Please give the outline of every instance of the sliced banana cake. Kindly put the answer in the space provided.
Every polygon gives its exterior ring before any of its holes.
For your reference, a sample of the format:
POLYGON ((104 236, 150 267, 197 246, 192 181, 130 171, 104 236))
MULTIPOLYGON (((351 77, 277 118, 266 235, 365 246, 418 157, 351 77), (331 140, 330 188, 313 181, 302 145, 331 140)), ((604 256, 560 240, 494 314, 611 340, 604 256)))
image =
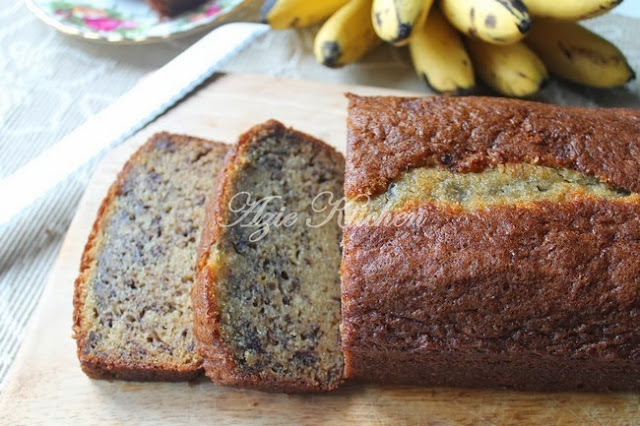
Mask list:
POLYGON ((74 299, 74 331, 79 359, 84 372, 91 377, 137 380, 175 380, 192 379, 201 373, 201 359, 197 354, 192 332, 193 317, 190 294, 194 279, 197 248, 207 199, 211 192, 228 150, 225 144, 179 135, 159 132, 132 156, 110 189, 100 208, 82 258, 79 276, 76 281, 74 299))
POLYGON ((339 328, 340 320, 340 289, 341 227, 334 207, 341 201, 343 190, 344 160, 341 154, 315 138, 285 127, 275 120, 253 128, 241 137, 229 156, 215 196, 211 198, 198 258, 197 282, 193 292, 195 323, 194 331, 207 375, 216 383, 273 391, 321 391, 335 388, 342 382, 343 362, 339 328))

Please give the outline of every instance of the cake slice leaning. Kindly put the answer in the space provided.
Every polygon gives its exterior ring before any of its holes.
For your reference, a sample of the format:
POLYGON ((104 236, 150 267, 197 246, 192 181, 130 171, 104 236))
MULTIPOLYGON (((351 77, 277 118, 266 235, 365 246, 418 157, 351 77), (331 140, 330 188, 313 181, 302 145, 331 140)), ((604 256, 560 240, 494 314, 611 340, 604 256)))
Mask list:
POLYGON ((338 214, 334 214, 342 198, 344 166, 342 154, 315 138, 287 128, 274 120, 253 128, 242 136, 228 157, 215 197, 211 198, 199 252, 197 282, 193 292, 195 322, 194 331, 207 375, 216 383, 272 391, 299 392, 332 390, 342 382, 343 363, 339 329, 340 319, 340 280, 339 276, 341 231, 338 214))
POLYGON ((100 208, 82 258, 79 276, 76 281, 74 299, 74 331, 79 359, 84 372, 91 377, 136 380, 186 380, 194 378, 201 373, 201 359, 196 353, 192 330, 193 318, 190 295, 194 279, 197 249, 207 198, 211 192, 228 150, 228 145, 187 136, 159 133, 154 136, 131 157, 110 189, 100 208))

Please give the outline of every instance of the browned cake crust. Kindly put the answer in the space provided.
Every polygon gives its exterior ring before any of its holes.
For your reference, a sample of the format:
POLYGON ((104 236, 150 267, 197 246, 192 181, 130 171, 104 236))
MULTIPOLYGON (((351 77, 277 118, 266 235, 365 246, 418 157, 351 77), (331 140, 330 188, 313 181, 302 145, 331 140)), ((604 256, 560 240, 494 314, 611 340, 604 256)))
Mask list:
MULTIPOLYGON (((558 202, 544 201, 497 205, 476 209, 463 208, 455 203, 413 202, 391 212, 391 218, 407 212, 423 220, 399 225, 352 223, 345 227, 342 268, 343 345, 347 378, 437 386, 500 387, 537 390, 640 390, 640 203, 636 194, 627 198, 608 199, 581 195, 558 202)), ((591 110, 557 107, 502 99, 428 98, 422 99, 360 98, 351 96, 346 186, 351 196, 382 191, 404 171, 424 163, 435 154, 434 162, 460 173, 480 170, 497 162, 538 162, 568 167, 616 184, 623 194, 639 189, 640 113, 628 110, 591 110)))
MULTIPOLYGON (((223 229, 219 224, 226 224, 227 209, 223 208, 228 204, 233 191, 230 183, 238 169, 238 161, 247 150, 252 139, 258 136, 258 130, 254 128, 254 133, 246 133, 229 151, 218 184, 209 200, 206 210, 205 222, 201 237, 196 268, 196 282, 192 292, 192 297, 194 313, 194 330, 199 352, 204 357, 203 366, 206 373, 215 383, 222 384, 236 385, 246 384, 250 386, 258 384, 250 382, 251 378, 243 377, 238 369, 232 355, 221 340, 219 325, 219 312, 214 295, 214 287, 217 278, 212 273, 211 269, 207 267, 210 251, 215 241, 219 239, 223 229)), ((295 382, 288 385, 294 386, 295 382)))
MULTIPOLYGON (((146 153, 153 151, 160 145, 174 144, 178 145, 196 142, 205 147, 199 155, 205 155, 206 151, 214 151, 223 157, 227 151, 227 144, 206 140, 184 135, 179 135, 162 132, 156 134, 140 148, 127 162, 110 188, 99 209, 81 259, 80 271, 75 283, 73 303, 74 307, 73 320, 74 337, 77 343, 77 353, 83 371, 91 378, 151 381, 179 381, 195 379, 203 373, 200 363, 189 365, 160 365, 149 363, 145 364, 138 361, 124 358, 114 359, 104 354, 93 353, 84 349, 90 338, 83 314, 87 286, 92 277, 92 266, 96 263, 99 253, 101 241, 104 237, 104 231, 111 215, 115 213, 113 207, 114 202, 121 193, 127 182, 131 172, 142 160, 146 153)), ((125 346, 125 341, 120 343, 125 346)))
POLYGON ((457 98, 445 97, 406 98, 396 97, 363 97, 348 95, 350 105, 348 123, 349 158, 346 171, 345 192, 346 197, 379 194, 407 168, 438 164, 459 172, 474 172, 506 162, 521 162, 569 168, 594 176, 617 187, 623 187, 635 192, 640 192, 640 145, 637 138, 640 133, 640 111, 628 109, 601 109, 557 106, 527 101, 500 98, 468 97, 457 98))
POLYGON ((255 375, 249 374, 238 365, 229 347, 225 343, 221 335, 220 320, 221 310, 217 302, 215 294, 218 280, 209 264, 210 255, 213 245, 222 237, 229 212, 228 206, 234 190, 234 183, 242 166, 245 155, 252 144, 268 136, 275 137, 286 135, 303 140, 316 146, 316 149, 324 151, 338 164, 344 164, 343 156, 323 142, 311 136, 288 128, 273 119, 263 124, 254 127, 240 137, 239 141, 231 149, 226 159, 224 169, 213 196, 209 199, 205 222, 200 242, 198 257, 196 283, 192 292, 194 315, 194 332, 198 345, 198 349, 203 358, 203 366, 206 374, 217 384, 249 388, 273 392, 314 392, 330 390, 341 382, 330 383, 330 388, 310 385, 299 380, 285 380, 273 378, 261 378, 255 375))

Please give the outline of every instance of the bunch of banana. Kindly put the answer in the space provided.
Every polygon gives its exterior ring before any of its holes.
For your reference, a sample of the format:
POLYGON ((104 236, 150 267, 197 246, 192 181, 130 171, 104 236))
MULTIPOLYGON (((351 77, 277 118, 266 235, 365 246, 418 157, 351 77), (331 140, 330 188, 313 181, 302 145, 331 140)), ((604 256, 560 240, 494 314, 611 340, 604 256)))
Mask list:
POLYGON ((444 14, 455 27, 463 33, 469 36, 481 39, 487 42, 497 44, 508 44, 515 43, 521 40, 529 30, 532 22, 527 9, 521 0, 441 0, 441 7, 444 14))
POLYGON ((548 18, 556 20, 575 21, 595 17, 603 14, 609 11, 614 7, 620 4, 624 0, 523 0, 530 14, 535 18, 548 18))
POLYGON ((522 97, 530 96, 536 93, 548 80, 547 68, 537 55, 522 42, 505 45, 491 44, 475 38, 467 38, 467 45, 478 75, 484 83, 496 91, 507 96, 522 97))
POLYGON ((412 35, 414 28, 419 27, 423 23, 434 0, 373 0, 371 13, 371 17, 375 31, 381 40, 397 45, 406 45, 412 35))
POLYGON ((266 0, 263 5, 260 12, 260 19, 275 29, 297 28, 301 28, 323 22, 343 6, 350 0, 324 0, 320 1, 298 0, 266 0))
POLYGON ((457 94, 469 93, 475 86, 474 73, 470 58, 462 42, 460 35, 443 16, 439 10, 436 8, 429 13, 428 17, 423 25, 417 28, 409 43, 409 49, 414 67, 419 77, 423 78, 430 87, 439 92, 457 94))
POLYGON ((575 21, 601 15, 619 4, 623 0, 436 0, 266 0, 261 11, 262 19, 274 28, 299 28, 324 22, 315 38, 314 52, 318 62, 329 67, 340 67, 357 61, 383 41, 399 46, 407 45, 417 74, 435 91, 454 94, 467 93, 474 89, 476 76, 487 86, 505 96, 526 97, 535 94, 548 81, 549 73, 576 83, 600 88, 621 86, 636 76, 621 51, 609 42, 579 25, 575 21))
POLYGON ((325 22, 317 34, 314 43, 314 53, 318 62, 329 67, 339 67, 357 61, 380 42, 373 28, 370 16, 372 0, 351 0, 325 22))
POLYGON ((567 80, 592 87, 607 88, 620 86, 633 79, 635 75, 621 51, 611 43, 603 38, 573 22, 565 22, 542 20, 537 20, 526 40, 527 44, 540 56, 551 72, 567 80))

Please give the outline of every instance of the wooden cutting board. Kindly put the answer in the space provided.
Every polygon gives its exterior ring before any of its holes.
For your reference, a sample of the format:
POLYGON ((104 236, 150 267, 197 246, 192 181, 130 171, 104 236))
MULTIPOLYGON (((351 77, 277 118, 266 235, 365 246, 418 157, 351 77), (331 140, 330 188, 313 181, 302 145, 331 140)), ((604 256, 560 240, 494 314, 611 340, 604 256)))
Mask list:
POLYGON ((310 395, 272 394, 213 386, 206 378, 194 383, 148 383, 90 380, 80 371, 72 331, 72 291, 82 250, 102 197, 129 155, 156 130, 167 130, 230 142, 251 125, 273 118, 323 139, 344 151, 346 134, 346 101, 342 93, 349 91, 360 94, 402 94, 394 91, 374 88, 343 86, 257 76, 220 75, 143 131, 104 158, 91 180, 67 235, 25 341, 20 351, 0 400, 0 424, 98 424, 229 423, 283 423, 306 424, 327 423, 388 424, 418 423, 449 424, 497 424, 530 423, 547 425, 556 424, 640 424, 640 394, 527 393, 495 390, 443 389, 352 384, 330 394, 310 395))

